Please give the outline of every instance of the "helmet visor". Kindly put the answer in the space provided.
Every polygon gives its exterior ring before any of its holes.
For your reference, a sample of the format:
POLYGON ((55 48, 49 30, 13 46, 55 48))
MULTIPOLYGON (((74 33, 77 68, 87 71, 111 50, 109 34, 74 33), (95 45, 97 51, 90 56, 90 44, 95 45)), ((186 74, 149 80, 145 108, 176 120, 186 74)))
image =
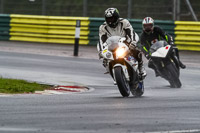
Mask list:
POLYGON ((114 17, 106 17, 105 20, 106 18, 106 22, 110 27, 115 28, 117 24, 117 19, 114 17))
POLYGON ((146 32, 149 32, 153 30, 153 24, 145 24, 144 23, 143 28, 146 32))
POLYGON ((106 17, 106 22, 109 24, 115 23, 115 21, 114 17, 106 17))

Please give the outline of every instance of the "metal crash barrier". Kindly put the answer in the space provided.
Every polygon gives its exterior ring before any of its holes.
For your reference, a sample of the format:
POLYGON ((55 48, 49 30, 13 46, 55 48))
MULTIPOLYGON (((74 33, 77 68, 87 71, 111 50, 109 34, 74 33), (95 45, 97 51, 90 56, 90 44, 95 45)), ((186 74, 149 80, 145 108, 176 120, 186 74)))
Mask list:
POLYGON ((62 17, 46 16, 26 15, 19 15, 11 14, 10 17, 11 17, 10 26, 10 40, 19 41, 43 42, 48 43, 57 43, 74 44, 75 38, 75 34, 76 20, 78 19, 82 21, 81 26, 80 35, 80 39, 79 43, 84 45, 88 44, 89 40, 88 39, 89 29, 88 31, 89 18, 85 17, 62 17))
POLYGON ((200 51, 200 22, 181 21, 175 21, 175 26, 176 24, 175 31, 175 35, 176 35, 175 39, 175 43, 180 50, 185 50, 200 51))
MULTIPOLYGON (((30 15, 4 14, 0 14, 0 40, 26 41, 34 42, 55 43, 71 44, 75 44, 75 35, 76 21, 81 20, 79 44, 82 45, 97 45, 99 38, 98 32, 99 34, 99 26, 104 22, 104 18, 100 18, 78 17, 68 17, 52 16, 30 15)), ((180 21, 159 20, 155 20, 155 25, 159 26, 175 38, 175 43, 180 50, 185 50, 200 51, 200 22, 180 21)), ((129 19, 129 20, 135 31, 137 33, 140 35, 142 31, 142 19, 129 19)))

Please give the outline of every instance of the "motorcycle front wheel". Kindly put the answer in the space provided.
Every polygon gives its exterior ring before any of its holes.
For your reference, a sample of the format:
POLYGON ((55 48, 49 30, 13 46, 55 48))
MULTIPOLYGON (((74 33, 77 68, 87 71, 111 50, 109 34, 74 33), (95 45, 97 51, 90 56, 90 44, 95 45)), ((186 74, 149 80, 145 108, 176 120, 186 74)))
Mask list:
POLYGON ((169 79, 168 80, 172 88, 181 88, 182 85, 181 82, 179 78, 179 72, 174 64, 173 63, 167 66, 167 67, 169 79))
POLYGON ((124 97, 128 97, 130 94, 130 88, 129 83, 126 79, 122 69, 121 67, 115 67, 114 69, 116 82, 119 90, 122 96, 124 97))

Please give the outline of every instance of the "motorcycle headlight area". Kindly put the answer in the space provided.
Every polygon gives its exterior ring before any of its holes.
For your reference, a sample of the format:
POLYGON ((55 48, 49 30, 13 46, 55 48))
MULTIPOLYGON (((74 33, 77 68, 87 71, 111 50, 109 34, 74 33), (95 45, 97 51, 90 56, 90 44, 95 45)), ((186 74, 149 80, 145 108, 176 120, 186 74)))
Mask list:
POLYGON ((111 58, 112 54, 111 56, 111 53, 106 53, 106 57, 109 58, 111 58))
POLYGON ((126 52, 126 51, 125 47, 119 47, 116 51, 116 56, 118 57, 122 57, 120 58, 124 57, 124 56, 126 52))

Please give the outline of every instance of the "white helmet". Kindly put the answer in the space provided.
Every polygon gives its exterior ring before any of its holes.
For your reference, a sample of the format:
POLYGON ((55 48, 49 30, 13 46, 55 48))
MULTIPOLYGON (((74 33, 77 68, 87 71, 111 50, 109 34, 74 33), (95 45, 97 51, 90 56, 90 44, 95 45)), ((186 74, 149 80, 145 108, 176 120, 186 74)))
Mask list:
POLYGON ((154 25, 154 20, 150 17, 145 17, 142 23, 143 29, 144 32, 149 33, 153 31, 154 25))

